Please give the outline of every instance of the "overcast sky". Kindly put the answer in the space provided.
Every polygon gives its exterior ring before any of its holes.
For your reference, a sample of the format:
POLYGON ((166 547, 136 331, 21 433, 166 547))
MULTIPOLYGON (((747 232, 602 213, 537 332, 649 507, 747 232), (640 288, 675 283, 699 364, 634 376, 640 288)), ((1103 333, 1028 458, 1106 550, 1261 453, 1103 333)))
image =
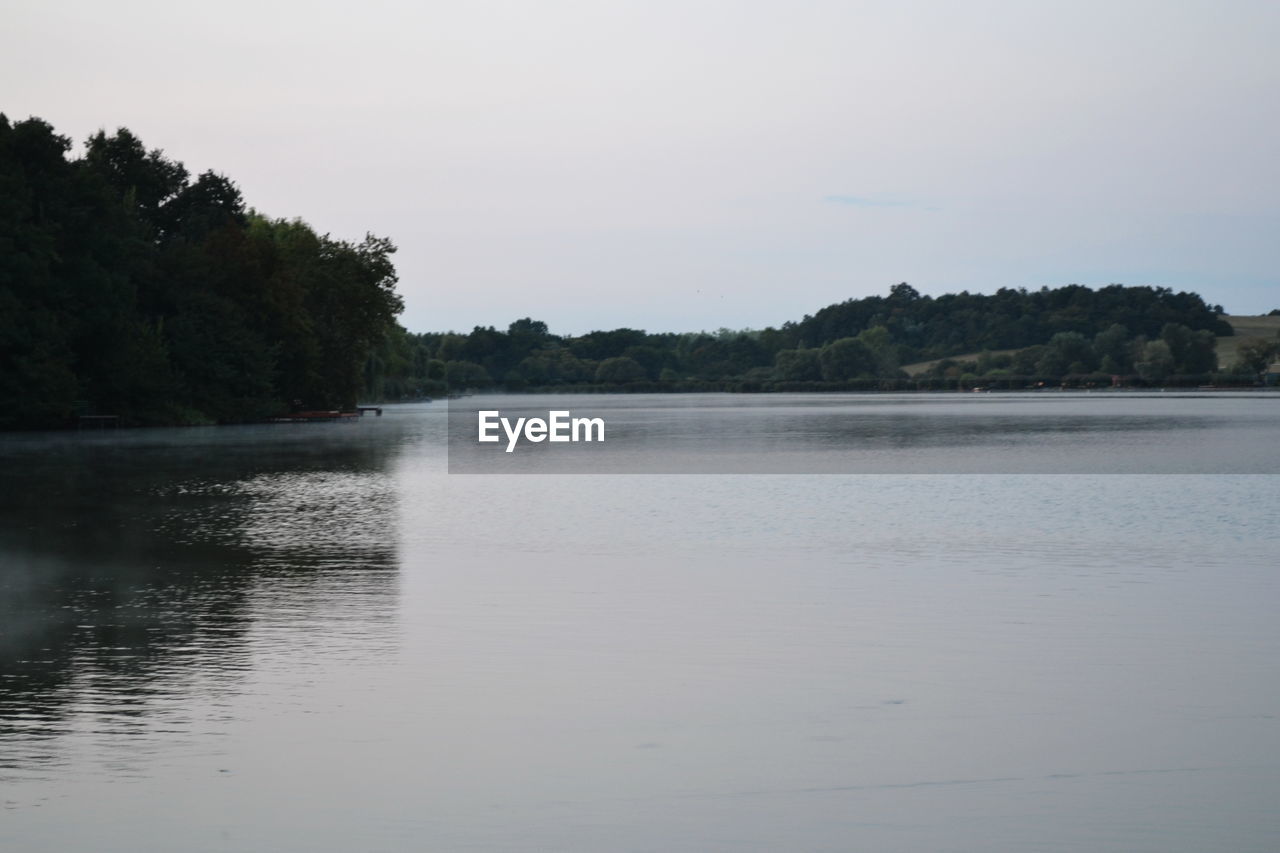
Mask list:
POLYGON ((1280 304, 1280 2, 859 2, 716 0, 457 2, 0 2, 0 109, 12 119, 41 116, 78 143, 97 129, 125 126, 193 171, 221 171, 239 184, 249 204, 274 217, 301 217, 322 231, 354 241, 369 231, 394 239, 409 330, 465 329, 533 315, 561 334, 624 326, 670 331, 777 325, 843 299, 878 293, 903 280, 925 293, 1119 282, 1195 290, 1233 313, 1262 313, 1280 304))

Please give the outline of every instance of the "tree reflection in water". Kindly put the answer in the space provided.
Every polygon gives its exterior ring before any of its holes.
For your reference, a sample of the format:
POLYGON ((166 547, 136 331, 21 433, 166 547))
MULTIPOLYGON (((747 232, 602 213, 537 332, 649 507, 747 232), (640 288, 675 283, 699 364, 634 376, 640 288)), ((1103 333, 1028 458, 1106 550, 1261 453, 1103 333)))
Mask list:
POLYGON ((294 663, 336 652, 348 656, 385 654, 391 640, 397 594, 398 497, 388 470, 400 446, 372 429, 389 430, 386 419, 380 425, 255 427, 121 433, 119 437, 68 435, 8 441, 0 450, 7 484, 0 498, 0 778, 34 778, 71 760, 75 742, 86 738, 113 756, 111 774, 128 778, 138 756, 171 748, 193 733, 206 734, 229 721, 229 703, 255 668, 261 670, 276 649, 292 648, 294 663))

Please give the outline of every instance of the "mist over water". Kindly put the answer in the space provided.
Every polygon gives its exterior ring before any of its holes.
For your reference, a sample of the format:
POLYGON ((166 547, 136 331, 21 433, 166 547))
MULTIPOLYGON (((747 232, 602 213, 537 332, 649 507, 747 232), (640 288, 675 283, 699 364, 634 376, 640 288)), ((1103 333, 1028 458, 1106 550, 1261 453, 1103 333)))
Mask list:
MULTIPOLYGON (((1271 850, 1280 825, 1272 810, 1280 780, 1277 477, 1228 472, 1163 474, 920 474, 921 440, 885 430, 878 452, 904 455, 883 475, 449 476, 444 406, 400 406, 356 423, 5 437, 0 445, 6 487, 0 495, 0 848, 19 850, 849 850, 1271 850)), ((1128 444, 1148 460, 1166 448, 1169 470, 1184 470, 1186 447, 1275 448, 1277 423, 1225 407, 1208 417, 1198 400, 1124 403, 1160 441, 1128 444)), ((723 440, 749 454, 755 437, 815 424, 770 400, 715 397, 684 400, 680 435, 694 435, 728 405, 741 429, 723 440)), ((622 423, 673 417, 674 406, 651 397, 540 398, 536 404, 613 411, 622 423)), ((903 403, 871 397, 859 401, 902 423, 922 404, 950 435, 945 396, 903 403)), ((839 425, 841 400, 828 398, 825 405, 824 423, 839 425)), ((1066 420, 1041 440, 1080 433, 1066 420)))

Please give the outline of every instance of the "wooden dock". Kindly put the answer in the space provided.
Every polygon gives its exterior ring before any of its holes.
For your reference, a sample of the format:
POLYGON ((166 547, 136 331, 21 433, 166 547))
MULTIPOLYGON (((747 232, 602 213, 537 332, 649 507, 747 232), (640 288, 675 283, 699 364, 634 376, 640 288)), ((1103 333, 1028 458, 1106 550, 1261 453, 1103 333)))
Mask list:
POLYGON ((346 412, 335 410, 311 410, 307 411, 300 411, 272 418, 270 422, 281 423, 330 422, 351 420, 360 417, 360 413, 354 411, 346 412))
POLYGON ((119 416, 115 415, 92 415, 82 414, 78 416, 78 429, 91 428, 101 429, 110 428, 118 428, 119 424, 119 416))
POLYGON ((361 417, 368 413, 381 417, 384 409, 380 406, 358 406, 353 410, 349 411, 331 410, 303 410, 271 418, 269 422, 278 423, 293 423, 316 422, 350 421, 361 417))

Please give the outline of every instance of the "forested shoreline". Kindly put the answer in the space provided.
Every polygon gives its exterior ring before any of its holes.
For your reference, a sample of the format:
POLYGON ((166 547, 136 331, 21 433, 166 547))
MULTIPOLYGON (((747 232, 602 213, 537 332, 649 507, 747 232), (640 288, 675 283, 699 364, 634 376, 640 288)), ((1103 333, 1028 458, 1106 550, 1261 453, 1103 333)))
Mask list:
POLYGON ((321 235, 300 220, 273 219, 247 208, 234 182, 209 170, 193 178, 182 164, 150 149, 126 129, 91 136, 81 157, 68 157, 73 143, 39 118, 16 122, 0 117, 0 428, 36 428, 68 425, 80 414, 110 414, 126 424, 195 424, 255 421, 301 408, 338 409, 352 407, 363 390, 368 353, 392 331, 400 306, 390 240, 369 235, 356 244, 321 235))
POLYGON ((193 178, 185 167, 123 129, 89 137, 82 156, 71 156, 72 142, 37 117, 12 123, 0 113, 0 429, 67 427, 83 415, 108 414, 124 424, 196 424, 252 422, 307 409, 348 410, 358 402, 413 400, 472 390, 636 391, 754 391, 869 390, 1254 384, 1278 347, 1270 341, 1241 347, 1236 364, 1218 365, 1214 337, 1233 332, 1218 307, 1191 293, 1153 287, 1002 289, 993 294, 922 295, 905 282, 891 287, 886 295, 847 300, 775 328, 663 334, 625 328, 562 337, 534 318, 517 319, 504 330, 477 326, 469 332, 411 333, 395 322, 401 308, 391 240, 369 235, 356 244, 319 234, 302 220, 273 219, 248 207, 232 180, 209 170, 193 178), (909 375, 904 365, 933 362, 909 375))
POLYGON ((1015 389, 1053 387, 1252 386, 1278 348, 1272 342, 1241 347, 1239 363, 1218 365, 1214 339, 1233 333, 1219 306, 1206 304, 1199 295, 1162 288, 1110 285, 1096 290, 1078 284, 1037 290, 1003 289, 992 295, 962 293, 931 297, 904 283, 892 286, 887 294, 846 301, 777 328, 672 334, 623 328, 568 337, 551 334, 546 324, 528 317, 514 322, 505 330, 478 326, 469 333, 402 334, 379 357, 377 394, 388 399, 407 399, 436 388, 571 391, 723 391, 934 390, 980 387, 1015 389), (904 366, 932 361, 928 367, 908 375, 904 366), (976 352, 978 357, 959 361, 954 356, 976 352))

